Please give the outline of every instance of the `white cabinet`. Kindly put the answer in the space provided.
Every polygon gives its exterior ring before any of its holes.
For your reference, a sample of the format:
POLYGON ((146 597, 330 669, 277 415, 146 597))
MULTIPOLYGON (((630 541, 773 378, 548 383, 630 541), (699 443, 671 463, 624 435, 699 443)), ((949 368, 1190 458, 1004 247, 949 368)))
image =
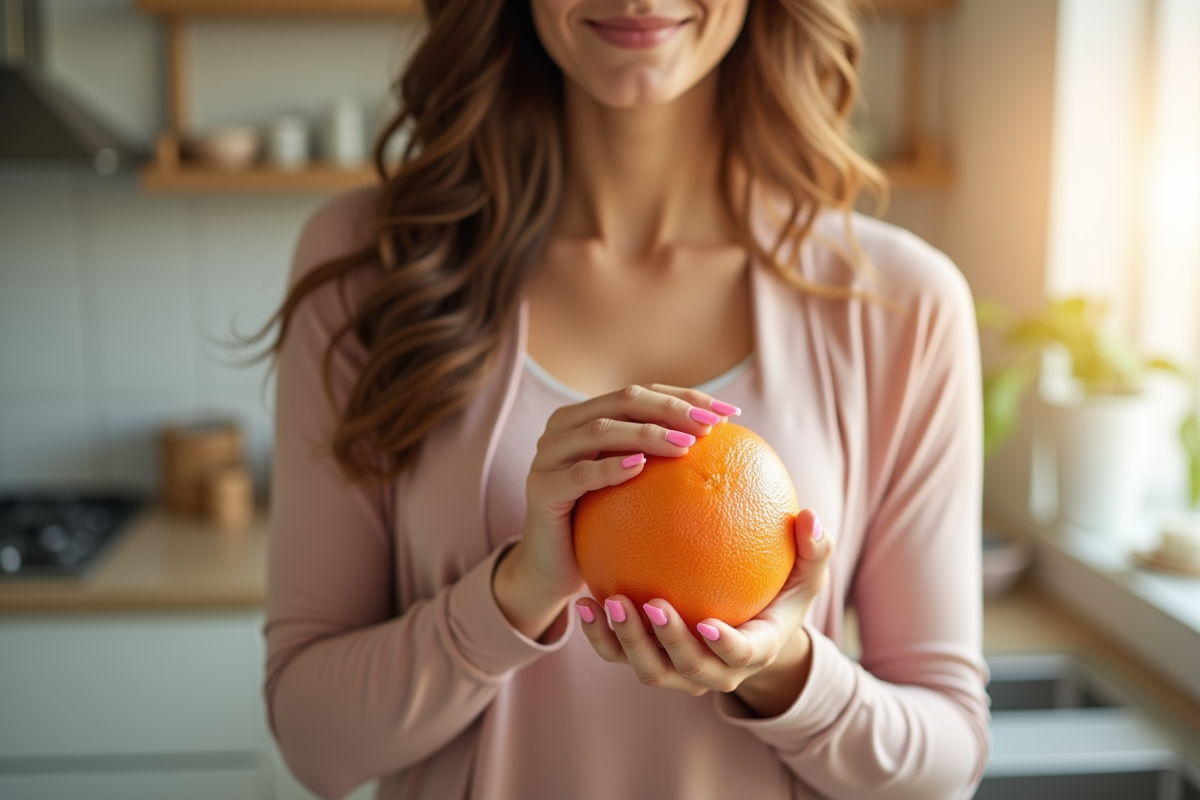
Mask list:
MULTIPOLYGON (((257 611, 211 613, 34 614, 0 616, 0 796, 6 800, 145 799, 295 800, 312 797, 287 773, 268 733, 262 694, 264 651, 261 635, 262 615, 257 611)), ((366 786, 352 797, 368 797, 366 786)))
POLYGON ((261 747, 264 727, 259 689, 263 663, 257 613, 218 615, 157 614, 109 616, 28 616, 0 619, 0 721, 0 758, 207 753, 257 753, 261 747))

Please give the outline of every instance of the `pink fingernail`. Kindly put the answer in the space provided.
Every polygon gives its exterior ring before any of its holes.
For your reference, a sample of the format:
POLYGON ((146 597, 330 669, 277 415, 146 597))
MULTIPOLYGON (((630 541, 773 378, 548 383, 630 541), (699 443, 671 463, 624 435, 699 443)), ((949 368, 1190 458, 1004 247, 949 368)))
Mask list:
POLYGON ((605 605, 613 622, 618 623, 623 623, 626 619, 626 614, 624 608, 618 601, 611 600, 605 600, 605 605))
POLYGON ((647 615, 654 624, 660 626, 664 626, 668 624, 668 618, 664 611, 647 603, 643 607, 647 615))
POLYGON ((717 641, 720 637, 720 631, 713 626, 703 623, 697 623, 697 629, 701 635, 710 641, 717 641))
POLYGON ((666 436, 667 441, 678 446, 689 447, 693 445, 696 440, 694 436, 678 431, 670 430, 666 436))
POLYGON ((628 469, 639 465, 645 463, 646 459, 644 453, 636 453, 638 454, 631 455, 622 460, 622 467, 628 469))
POLYGON ((583 605, 575 605, 577 611, 584 623, 592 623, 595 618, 594 612, 587 606, 583 605))
POLYGON ((688 415, 690 418, 702 424, 711 426, 720 423, 720 417, 716 414, 710 411, 703 409, 694 407, 689 410, 688 415))
POLYGON ((818 517, 814 514, 813 531, 812 537, 814 542, 820 541, 823 537, 824 533, 823 528, 818 517))
POLYGON ((711 408, 718 414, 725 416, 740 416, 742 412, 740 408, 734 405, 720 401, 714 400, 711 404, 711 408))

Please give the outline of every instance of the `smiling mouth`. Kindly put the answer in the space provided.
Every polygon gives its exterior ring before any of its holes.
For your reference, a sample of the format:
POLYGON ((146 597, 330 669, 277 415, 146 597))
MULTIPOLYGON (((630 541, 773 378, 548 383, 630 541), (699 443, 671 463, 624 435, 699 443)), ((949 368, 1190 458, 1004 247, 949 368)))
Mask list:
POLYGON ((600 38, 610 44, 623 48, 640 49, 654 47, 667 41, 682 29, 691 20, 687 18, 681 20, 661 17, 619 16, 585 21, 588 27, 600 38))

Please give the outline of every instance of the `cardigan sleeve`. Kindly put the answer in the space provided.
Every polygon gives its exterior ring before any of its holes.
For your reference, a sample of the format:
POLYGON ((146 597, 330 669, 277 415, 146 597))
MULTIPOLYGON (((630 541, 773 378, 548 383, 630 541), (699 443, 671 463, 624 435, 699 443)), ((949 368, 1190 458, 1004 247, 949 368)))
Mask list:
MULTIPOLYGON (((337 797, 370 779, 407 768, 449 744, 482 713, 510 673, 564 644, 570 629, 563 614, 540 644, 510 626, 497 605, 491 587, 492 570, 504 546, 434 594, 396 613, 396 544, 403 510, 394 508, 394 485, 351 484, 341 474, 328 447, 337 416, 322 384, 322 359, 333 334, 345 321, 347 304, 336 284, 325 284, 297 309, 279 355, 266 626, 267 668, 265 691, 271 728, 288 765, 304 784, 323 797, 337 797)), ((316 265, 355 249, 364 240, 353 227, 371 219, 370 196, 362 192, 338 199, 315 215, 302 233, 295 258, 293 281, 316 265)), ((345 398, 366 357, 363 347, 351 336, 344 337, 331 354, 334 398, 345 398)), ((344 288, 350 297, 363 288, 358 272, 344 288)))
POLYGON ((790 708, 776 718, 758 719, 733 696, 718 696, 718 711, 728 722, 756 734, 800 780, 829 798, 968 798, 978 784, 990 750, 985 667, 981 654, 980 528, 982 475, 982 409, 978 341, 969 290, 954 266, 938 254, 923 297, 905 316, 915 322, 905 335, 864 334, 865 347, 878 350, 867 359, 906 374, 871 402, 888 407, 880 416, 899 420, 891 434, 878 418, 873 424, 870 460, 890 463, 868 516, 851 599, 858 613, 863 650, 861 665, 843 654, 834 642, 810 627, 814 653, 808 683, 790 708))

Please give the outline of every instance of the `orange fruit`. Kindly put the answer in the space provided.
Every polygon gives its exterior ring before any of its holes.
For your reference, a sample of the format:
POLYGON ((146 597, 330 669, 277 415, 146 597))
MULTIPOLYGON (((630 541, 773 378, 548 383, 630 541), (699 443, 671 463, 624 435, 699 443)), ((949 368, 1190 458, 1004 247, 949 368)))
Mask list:
POLYGON ((780 458, 763 439, 748 429, 728 422, 716 425, 681 457, 648 457, 642 473, 620 485, 587 493, 577 502, 574 514, 574 541, 577 563, 593 596, 599 601, 620 593, 632 599, 648 630, 652 630, 640 606, 653 598, 667 599, 694 633, 696 624, 711 616, 735 627, 757 615, 778 593, 792 569, 795 558, 794 521, 799 509, 793 484, 780 458))

